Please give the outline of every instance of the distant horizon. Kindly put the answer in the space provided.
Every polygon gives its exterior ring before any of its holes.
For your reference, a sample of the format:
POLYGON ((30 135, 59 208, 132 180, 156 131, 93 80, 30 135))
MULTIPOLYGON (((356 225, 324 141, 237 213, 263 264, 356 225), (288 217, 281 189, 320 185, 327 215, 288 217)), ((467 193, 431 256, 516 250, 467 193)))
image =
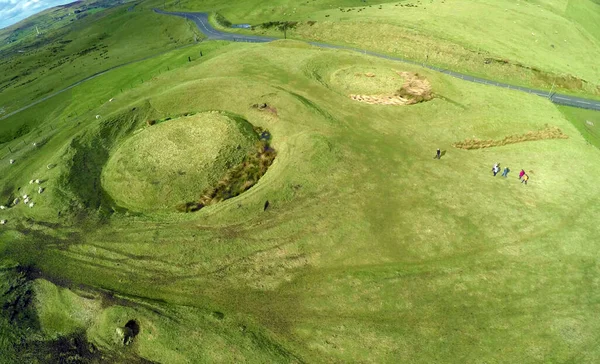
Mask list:
POLYGON ((24 0, 26 1, 18 0, 0 0, 0 30, 15 24, 27 18, 37 14, 47 9, 61 5, 72 3, 78 0, 24 0))

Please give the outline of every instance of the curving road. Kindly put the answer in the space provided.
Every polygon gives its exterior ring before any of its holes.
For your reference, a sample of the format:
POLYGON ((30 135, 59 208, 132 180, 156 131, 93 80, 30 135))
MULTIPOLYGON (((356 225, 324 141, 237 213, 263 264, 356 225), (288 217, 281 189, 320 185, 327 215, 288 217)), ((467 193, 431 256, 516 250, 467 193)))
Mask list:
MULTIPOLYGON (((438 67, 401 58, 378 53, 356 48, 309 41, 308 43, 315 46, 326 48, 350 50, 377 57, 420 66, 461 79, 472 82, 515 90, 533 94, 550 99, 553 103, 563 105, 600 111, 600 101, 596 100, 588 99, 562 94, 551 93, 547 91, 542 91, 525 87, 512 85, 472 76, 456 72, 438 67)), ((193 21, 197 26, 209 39, 233 41, 258 43, 271 42, 280 38, 246 35, 229 33, 218 30, 211 26, 207 13, 189 12, 168 12, 157 9, 154 9, 155 12, 161 14, 179 16, 193 21)))

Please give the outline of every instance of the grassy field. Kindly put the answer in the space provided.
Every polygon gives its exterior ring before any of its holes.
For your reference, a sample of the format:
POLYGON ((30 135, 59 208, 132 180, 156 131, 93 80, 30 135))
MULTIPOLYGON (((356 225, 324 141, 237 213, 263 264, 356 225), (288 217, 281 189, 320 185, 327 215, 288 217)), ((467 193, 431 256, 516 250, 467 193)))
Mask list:
MULTIPOLYGON (((600 211, 600 113, 554 105, 542 97, 466 82, 426 69, 346 51, 321 49, 293 39, 260 44, 207 41, 193 44, 194 31, 184 19, 151 14, 151 8, 166 3, 149 0, 128 11, 126 6, 89 15, 78 26, 61 30, 55 39, 73 39, 61 53, 74 54, 97 44, 102 32, 111 32, 102 42, 111 56, 97 68, 166 50, 163 54, 110 71, 0 122, 0 206, 0 214, 0 343, 0 362, 223 363, 239 362, 510 363, 565 362, 600 362, 598 306, 598 215, 600 211), (179 212, 173 203, 196 198, 250 154, 260 130, 267 130, 276 156, 266 173, 247 192, 189 213, 179 212), (433 99, 408 106, 373 105, 351 99, 351 95, 390 96, 402 89, 410 76, 431 87, 433 99), (511 169, 507 178, 491 175, 493 164, 511 169), (531 177, 527 186, 517 178, 521 168, 531 177), (484 148, 459 149, 467 142, 484 148), (440 160, 433 159, 437 147, 443 152, 440 160), (188 41, 190 47, 167 50, 188 41), (22 203, 26 193, 34 207, 22 203)), ((357 0, 315 0, 304 4, 280 0, 268 4, 181 0, 177 8, 218 10, 233 23, 302 20, 288 35, 356 45, 418 59, 426 46, 443 52, 428 55, 433 63, 445 62, 459 69, 541 86, 549 73, 589 78, 589 85, 563 85, 565 90, 592 92, 596 69, 592 59, 600 42, 593 1, 480 2, 434 1, 407 8, 409 2, 389 3, 349 11, 344 7, 365 6, 357 0), (567 32, 573 48, 558 57, 539 42, 523 40, 531 29, 549 42, 555 29, 567 32), (465 57, 505 57, 542 71, 493 62, 479 69, 477 58, 465 57), (513 32, 495 36, 508 19, 518 22, 513 32)), ((10 86, 0 93, 0 105, 21 105, 19 97, 32 100, 94 71, 82 66, 94 55, 76 57, 77 67, 49 69, 40 59, 53 59, 44 44, 20 63, 9 57, 0 61, 13 67, 3 77, 9 79, 28 69, 39 78, 21 87, 10 86)))
POLYGON ((244 33, 255 33, 283 37, 283 33, 274 27, 266 29, 260 27, 264 22, 279 21, 299 22, 287 32, 288 38, 307 39, 351 46, 377 51, 501 81, 547 89, 553 86, 562 92, 600 96, 600 72, 594 61, 600 54, 600 5, 591 0, 574 1, 556 0, 517 2, 506 0, 470 1, 466 0, 432 1, 405 1, 366 3, 359 1, 312 1, 299 3, 287 0, 274 1, 263 7, 252 1, 224 2, 201 0, 185 0, 179 3, 171 2, 171 9, 184 9, 192 11, 218 11, 233 23, 249 23, 258 27, 253 31, 235 30, 244 33))
POLYGON ((600 150, 590 145, 571 122, 598 117, 556 107, 543 98, 464 82, 434 72, 348 52, 317 49, 292 40, 263 45, 206 43, 107 73, 33 109, 48 115, 40 124, 42 147, 22 147, 12 166, 8 155, 0 161, 2 200, 7 202, 22 192, 34 194, 35 208, 18 205, 0 213, 9 222, 0 229, 0 251, 6 264, 3 274, 18 282, 11 285, 35 296, 31 323, 3 315, 3 331, 12 321, 20 324, 12 335, 25 340, 15 347, 7 334, 5 357, 53 353, 61 339, 67 356, 79 350, 91 361, 97 359, 91 345, 112 362, 348 362, 553 362, 598 360, 597 280, 598 186, 600 150), (113 207, 114 203, 102 187, 102 173, 109 160, 125 144, 169 122, 149 127, 145 121, 210 110, 227 111, 270 131, 278 157, 258 184, 242 195, 188 214, 170 210, 143 213, 113 207), (386 94, 394 89, 393 75, 401 71, 414 72, 428 79, 436 96, 432 101, 406 106, 369 105, 351 100, 350 93, 386 94), (475 150, 455 149, 451 144, 468 138, 493 139, 544 129, 546 125, 559 128, 569 139, 543 140, 475 150), (492 177, 490 169, 497 162, 512 169, 508 178, 492 177), (130 74, 146 75, 144 82, 120 91, 130 74), (122 344, 133 331, 125 326, 133 320, 141 329, 129 345, 122 344), (28 182, 39 177, 46 190, 39 196, 28 182), (522 185, 516 176, 522 167, 531 177, 529 185, 522 185), (204 56, 187 63, 187 55, 204 50, 204 56), (442 160, 433 159, 436 147, 444 150, 442 160), (252 107, 266 102, 269 111, 252 107), (33 273, 14 268, 36 267, 33 273))
POLYGON ((560 109, 568 120, 570 120, 588 142, 600 149, 600 113, 595 111, 566 107, 560 107, 560 109))

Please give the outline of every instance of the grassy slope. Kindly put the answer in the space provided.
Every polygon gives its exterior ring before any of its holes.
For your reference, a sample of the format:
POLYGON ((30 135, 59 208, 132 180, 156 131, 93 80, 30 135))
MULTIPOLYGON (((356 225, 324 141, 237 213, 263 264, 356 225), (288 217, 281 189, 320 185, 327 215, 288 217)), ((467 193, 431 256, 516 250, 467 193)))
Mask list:
MULTIPOLYGON (((235 44, 214 49, 207 57, 154 77, 79 118, 80 125, 57 124, 61 131, 39 151, 33 151, 16 165, 0 164, 2 186, 23 186, 37 170, 47 180, 48 193, 39 199, 39 208, 25 209, 21 206, 4 213, 10 221, 0 234, 5 256, 41 267, 44 273, 127 295, 134 305, 117 304, 101 311, 87 327, 89 339, 107 349, 120 351, 115 329, 133 317, 143 323, 138 344, 130 350, 143 357, 162 362, 251 360, 256 361, 334 361, 473 362, 598 361, 600 354, 595 344, 598 340, 596 243, 600 166, 600 150, 590 147, 565 116, 545 99, 463 82, 428 71, 340 51, 315 50, 293 42, 264 45, 235 44), (271 131, 279 157, 257 185, 241 196, 193 214, 114 215, 102 225, 81 223, 71 226, 55 213, 72 203, 53 191, 71 188, 60 175, 82 173, 80 189, 94 193, 94 175, 82 174, 85 164, 74 164, 71 171, 66 170, 72 149, 66 148, 74 132, 81 145, 102 145, 106 120, 143 105, 158 118, 191 111, 221 109, 236 113, 271 131), (416 71, 429 78, 440 99, 408 107, 368 106, 348 99, 337 70, 363 67, 366 73, 388 74, 390 69, 416 71), (449 145, 465 138, 495 139, 542 128, 546 124, 559 127, 571 138, 518 144, 475 151, 455 150, 449 145), (488 171, 496 161, 513 169, 509 179, 493 178, 488 171), (261 101, 277 108, 277 118, 249 107, 261 101), (520 185, 515 173, 523 167, 531 174, 530 186, 520 185), (431 159, 437 146, 447 151, 441 161, 431 159), (46 163, 59 161, 57 169, 45 171, 46 163), (62 227, 49 228, 40 221, 59 223, 62 227), (269 200, 271 208, 263 213, 264 201, 269 200), (95 121, 93 114, 107 115, 95 121)), ((72 98, 86 97, 92 105, 109 96, 101 87, 159 60, 151 60, 101 77, 72 90, 72 98)), ((186 50, 173 52, 185 60, 186 50)), ((94 147, 85 153, 92 162, 94 147)))
MULTIPOLYGON (((267 21, 318 21, 313 26, 303 22, 294 30, 288 31, 288 37, 346 44, 396 55, 498 80, 548 89, 555 83, 561 91, 571 93, 586 93, 590 95, 600 95, 600 71, 594 61, 600 56, 599 21, 600 5, 590 0, 574 1, 554 0, 523 2, 486 0, 475 2, 464 0, 416 2, 408 1, 367 5, 359 1, 315 1, 299 3, 282 0, 258 7, 255 1, 228 2, 224 4, 214 1, 189 0, 178 7, 190 10, 218 10, 232 22, 258 24, 267 21), (486 58, 510 61, 509 65, 499 62, 485 63, 486 58)), ((280 32, 272 30, 263 33, 282 37, 280 32)))
POLYGON ((111 1, 103 1, 99 4, 97 0, 85 0, 72 3, 47 9, 39 13, 33 15, 17 23, 4 28, 0 29, 0 50, 9 48, 16 45, 24 45, 29 41, 34 40, 37 35, 37 32, 44 33, 53 31, 81 18, 120 4, 133 2, 135 0, 111 1), (73 12, 80 11, 76 14, 73 12))
MULTIPOLYGON (((2 92, 0 99, 0 107, 7 113, 38 99, 54 91, 60 90, 86 77, 115 66, 151 55, 192 42, 197 31, 190 24, 171 17, 165 17, 154 13, 149 9, 139 7, 134 11, 127 11, 128 4, 96 14, 75 23, 72 27, 62 29, 53 35, 48 35, 48 40, 38 40, 39 44, 24 53, 15 53, 7 55, 1 65, 11 72, 1 76, 0 86, 9 85, 2 92), (15 82, 9 81, 16 75, 20 76, 15 82), (72 41, 62 46, 60 41, 72 41)), ((8 128, 17 129, 20 123, 2 123, 0 134, 8 128)), ((25 119, 21 122, 34 125, 39 121, 34 119, 25 119)))
POLYGON ((600 148, 600 112, 568 107, 560 107, 560 109, 568 120, 570 120, 573 124, 581 133, 587 141, 598 148, 600 148))

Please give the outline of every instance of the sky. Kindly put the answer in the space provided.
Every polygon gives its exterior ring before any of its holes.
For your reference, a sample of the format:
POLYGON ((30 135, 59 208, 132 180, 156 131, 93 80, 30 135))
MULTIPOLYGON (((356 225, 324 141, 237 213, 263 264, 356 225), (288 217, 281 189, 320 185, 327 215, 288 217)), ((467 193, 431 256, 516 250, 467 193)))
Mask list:
POLYGON ((8 26, 48 8, 72 2, 75 0, 0 0, 0 29, 8 26))

